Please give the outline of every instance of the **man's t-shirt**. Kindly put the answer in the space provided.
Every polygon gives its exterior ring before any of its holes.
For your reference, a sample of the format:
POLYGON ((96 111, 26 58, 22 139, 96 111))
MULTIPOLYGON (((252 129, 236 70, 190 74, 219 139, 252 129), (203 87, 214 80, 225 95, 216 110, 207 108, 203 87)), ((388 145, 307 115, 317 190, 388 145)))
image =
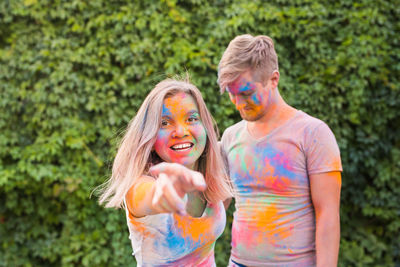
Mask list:
POLYGON ((232 242, 231 259, 235 262, 250 266, 315 266, 315 217, 311 197, 309 175, 319 173, 334 171, 342 171, 340 152, 333 134, 325 123, 301 111, 297 111, 295 115, 285 123, 260 139, 255 139, 248 133, 246 121, 242 121, 230 127, 224 132, 221 143, 224 156, 227 161, 230 177, 233 183, 235 191, 235 210, 232 228, 232 242))

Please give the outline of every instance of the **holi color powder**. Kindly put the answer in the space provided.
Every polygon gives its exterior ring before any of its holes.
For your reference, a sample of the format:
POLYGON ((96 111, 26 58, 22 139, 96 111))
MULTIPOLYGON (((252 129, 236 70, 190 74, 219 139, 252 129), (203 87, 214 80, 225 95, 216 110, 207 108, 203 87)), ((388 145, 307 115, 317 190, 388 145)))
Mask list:
POLYGON ((209 262, 213 262, 214 258, 213 248, 216 240, 222 233, 226 224, 225 210, 222 202, 214 204, 208 204, 202 216, 198 218, 191 217, 190 215, 164 214, 152 215, 141 218, 135 218, 130 215, 128 223, 132 237, 131 239, 140 244, 133 244, 133 247, 141 247, 136 256, 142 258, 144 266, 150 266, 166 264, 170 264, 176 266, 196 266, 200 263, 209 262))
POLYGON ((315 216, 311 199, 308 175, 313 172, 326 171, 341 171, 340 154, 335 139, 326 124, 299 111, 292 119, 262 138, 255 139, 248 133, 246 121, 242 121, 226 130, 222 139, 222 147, 228 163, 230 175, 235 188, 235 210, 232 228, 232 258, 251 265, 255 265, 267 262, 279 266, 286 262, 295 262, 302 266, 313 266, 315 262, 315 216))

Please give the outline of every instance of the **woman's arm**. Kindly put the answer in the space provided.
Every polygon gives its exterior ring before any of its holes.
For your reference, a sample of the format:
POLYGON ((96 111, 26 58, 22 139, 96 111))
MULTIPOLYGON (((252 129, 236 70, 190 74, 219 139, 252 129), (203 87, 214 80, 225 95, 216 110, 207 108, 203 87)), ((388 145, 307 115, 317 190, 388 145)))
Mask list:
MULTIPOLYGON (((184 197, 186 193, 197 191, 204 191, 206 188, 204 178, 201 173, 190 170, 182 165, 171 163, 162 163, 151 169, 151 173, 159 178, 155 179, 149 176, 141 176, 136 183, 131 187, 126 196, 128 210, 136 217, 141 217, 161 213, 173 213, 185 214, 185 204, 182 198, 184 197)), ((190 198, 191 204, 199 199, 194 198, 190 198)))
POLYGON ((126 196, 126 204, 128 209, 130 213, 136 217, 142 217, 146 215, 156 214, 157 212, 153 209, 152 204, 152 199, 154 194, 155 184, 155 179, 148 176, 144 176, 139 178, 137 182, 130 188, 126 196))

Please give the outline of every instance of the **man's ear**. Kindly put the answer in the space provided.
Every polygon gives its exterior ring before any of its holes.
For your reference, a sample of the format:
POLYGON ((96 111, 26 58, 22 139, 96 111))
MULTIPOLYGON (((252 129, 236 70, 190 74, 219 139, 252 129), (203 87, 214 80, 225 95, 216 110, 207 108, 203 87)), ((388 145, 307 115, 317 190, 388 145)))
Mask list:
POLYGON ((279 71, 275 70, 271 75, 270 79, 272 87, 272 88, 276 88, 278 85, 280 76, 279 71))

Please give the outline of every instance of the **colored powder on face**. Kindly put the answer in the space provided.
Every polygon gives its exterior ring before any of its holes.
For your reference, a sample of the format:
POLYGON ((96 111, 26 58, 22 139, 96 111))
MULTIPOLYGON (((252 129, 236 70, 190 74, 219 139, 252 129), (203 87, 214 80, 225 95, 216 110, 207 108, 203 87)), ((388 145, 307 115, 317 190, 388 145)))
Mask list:
POLYGON ((159 139, 163 139, 165 143, 167 141, 168 135, 169 134, 167 130, 166 132, 166 130, 161 128, 158 133, 157 138, 159 139))
MULTIPOLYGON (((193 143, 195 148, 197 148, 197 144, 206 144, 207 136, 205 129, 201 121, 199 121, 191 127, 191 132, 192 132, 194 137, 196 137, 197 138, 193 138, 193 143)), ((189 154, 191 157, 198 153, 199 152, 195 149, 196 150, 192 150, 189 154)), ((204 146, 202 145, 201 145, 202 147, 204 146)))
POLYGON ((254 83, 246 81, 245 79, 240 80, 240 81, 232 83, 230 87, 228 87, 228 92, 235 95, 242 93, 246 93, 247 91, 254 90, 256 87, 254 83))
POLYGON ((257 87, 253 84, 254 83, 248 82, 247 83, 239 88, 239 92, 243 93, 244 92, 251 91, 255 91, 253 90, 257 87))
POLYGON ((163 111, 162 115, 168 116, 172 116, 174 114, 180 114, 185 113, 185 106, 180 104, 187 100, 189 96, 190 98, 192 97, 187 95, 184 93, 178 93, 172 97, 166 98, 164 101, 163 107, 163 111))
POLYGON ((251 97, 251 99, 254 104, 255 105, 259 105, 261 104, 262 96, 257 93, 254 93, 251 97))
POLYGON ((206 144, 207 135, 198 112, 196 103, 193 97, 184 93, 179 93, 164 100, 163 115, 166 122, 159 130, 154 147, 156 152, 164 161, 171 162, 176 162, 184 165, 192 169, 196 162, 203 152, 206 144), (186 154, 177 152, 169 148, 173 145, 180 141, 191 142, 193 145, 189 153, 186 154))
POLYGON ((164 104, 163 103, 162 110, 162 116, 171 116, 172 114, 169 108, 164 104))

